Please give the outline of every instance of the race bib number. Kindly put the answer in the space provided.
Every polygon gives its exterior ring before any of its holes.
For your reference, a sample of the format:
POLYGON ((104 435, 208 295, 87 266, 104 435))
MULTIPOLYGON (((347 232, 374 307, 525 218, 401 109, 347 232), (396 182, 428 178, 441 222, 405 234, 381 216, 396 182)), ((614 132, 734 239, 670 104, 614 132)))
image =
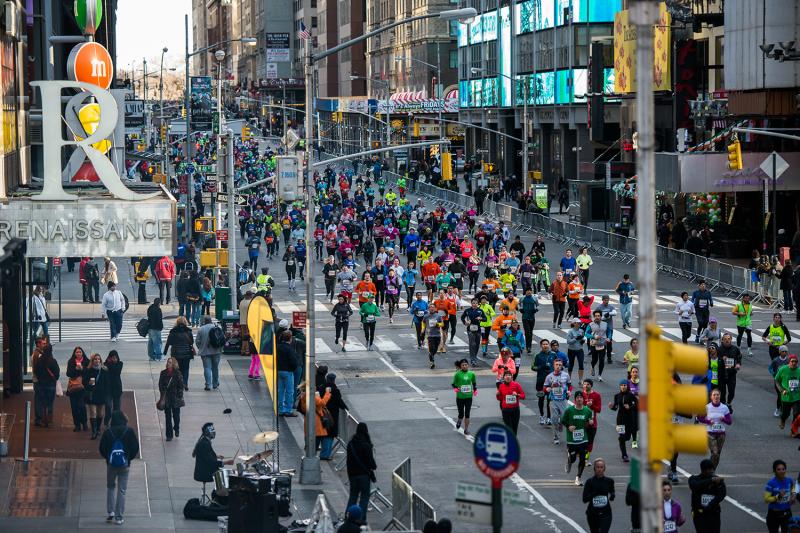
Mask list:
POLYGON ((251 244, 250 247, 251 250, 257 250, 259 247, 259 245, 255 243, 253 244, 251 244))
POLYGON ((563 390, 563 388, 559 386, 557 387, 555 387, 551 388, 551 391, 554 397, 561 397, 563 390))
POLYGON ((366 299, 367 298, 371 295, 371 293, 367 291, 365 291, 361 293, 362 298, 366 299))
POLYGON ((584 439, 584 435, 585 433, 584 429, 576 429, 572 431, 572 436, 573 440, 578 441, 580 441, 584 439))
POLYGON ((526 271, 526 272, 523 273, 523 277, 527 278, 531 278, 531 273, 526 271))
POLYGON ((605 350, 605 343, 602 341, 595 341, 594 346, 597 351, 601 351, 605 350))
POLYGON ((328 273, 328 275, 332 277, 336 275, 336 272, 334 270, 330 270, 328 273))
POLYGON ((517 396, 512 394, 509 394, 505 396, 505 403, 508 405, 516 405, 517 403, 517 396))
POLYGON ((461 279, 461 274, 459 273, 454 273, 453 276, 456 279, 461 279))
POLYGON ((779 345, 781 344, 783 339, 782 338, 780 335, 773 335, 772 337, 772 341, 773 345, 779 345))
POLYGON ((287 260, 287 265, 292 266, 296 263, 295 262, 294 260, 289 260, 288 262, 287 260))
POLYGON ((626 429, 625 425, 616 425, 615 427, 617 434, 622 435, 623 435, 626 433, 626 429))
POLYGON ((424 277, 427 282, 432 282, 434 281, 434 277, 431 275, 428 275, 424 277))
POLYGON ((707 494, 702 494, 700 500, 701 506, 706 507, 713 501, 714 497, 713 495, 707 494))
POLYGON ((476 332, 479 330, 479 326, 475 324, 471 324, 469 327, 470 332, 471 331, 476 332))
POLYGON ((718 371, 712 371, 711 374, 711 378, 712 382, 717 382, 718 380, 718 371))
POLYGON ((504 283, 504 287, 507 291, 511 291, 513 287, 511 283, 506 283, 505 285, 504 283))
POLYGON ((415 313, 417 317, 423 317, 424 315, 424 311, 420 310, 419 310, 415 313))
POLYGON ((598 508, 602 507, 606 507, 608 504, 608 497, 605 495, 597 495, 599 496, 594 496, 592 499, 592 506, 598 508))
POLYGON ((375 278, 379 281, 382 281, 384 278, 385 277, 381 274, 380 274, 375 278))
POLYGON ((375 322, 375 316, 373 315, 367 315, 366 318, 366 322, 375 322))
POLYGON ((726 431, 724 430, 724 426, 722 423, 716 422, 718 423, 712 423, 710 427, 711 432, 720 433, 726 431))
POLYGON ((666 533, 673 533, 677 531, 676 522, 672 520, 665 520, 664 523, 663 531, 666 533))
POLYGON ((472 385, 470 384, 465 384, 460 387, 460 392, 464 394, 468 394, 472 393, 472 385))
POLYGON ((725 363, 725 367, 726 369, 730 369, 733 368, 734 364, 734 360, 731 358, 726 358, 725 363))
POLYGON ((793 392, 797 390, 799 385, 800 385, 800 380, 796 379, 789 379, 788 384, 789 390, 793 392))
POLYGON ((700 300, 698 303, 698 307, 702 309, 706 308, 708 304, 707 301, 703 300, 700 300))

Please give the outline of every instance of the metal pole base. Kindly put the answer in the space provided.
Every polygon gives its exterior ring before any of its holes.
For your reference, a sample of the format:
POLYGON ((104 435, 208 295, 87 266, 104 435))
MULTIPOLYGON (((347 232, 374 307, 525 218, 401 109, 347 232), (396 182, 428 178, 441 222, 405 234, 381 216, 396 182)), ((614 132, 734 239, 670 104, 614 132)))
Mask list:
POLYGON ((303 457, 301 461, 300 472, 300 484, 305 485, 319 485, 322 483, 321 478, 321 474, 320 459, 315 456, 311 457, 303 457))

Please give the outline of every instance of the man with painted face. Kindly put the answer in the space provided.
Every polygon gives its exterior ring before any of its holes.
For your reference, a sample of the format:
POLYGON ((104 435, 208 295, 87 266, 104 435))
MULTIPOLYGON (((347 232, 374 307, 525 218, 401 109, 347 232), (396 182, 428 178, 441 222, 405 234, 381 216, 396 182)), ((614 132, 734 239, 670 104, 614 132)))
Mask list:
POLYGON ((213 448, 211 441, 215 438, 216 434, 213 422, 207 422, 202 427, 202 433, 195 446, 192 455, 195 459, 194 478, 195 481, 208 483, 214 481, 214 473, 225 464, 232 464, 233 460, 223 461, 223 455, 217 455, 213 448))

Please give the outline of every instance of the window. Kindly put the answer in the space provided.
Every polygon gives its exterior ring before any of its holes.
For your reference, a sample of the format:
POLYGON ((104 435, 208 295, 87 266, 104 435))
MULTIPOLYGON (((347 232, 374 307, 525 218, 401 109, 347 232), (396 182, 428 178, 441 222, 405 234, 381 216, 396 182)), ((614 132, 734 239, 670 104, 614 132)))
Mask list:
POLYGON ((313 28, 317 28, 318 26, 318 18, 316 17, 311 17, 311 27, 313 28))
POLYGON ((459 22, 457 21, 449 21, 449 35, 452 37, 457 37, 458 35, 458 30, 459 22))
POLYGON ((458 67, 458 50, 452 50, 450 51, 449 52, 449 68, 453 69, 457 69, 458 67))

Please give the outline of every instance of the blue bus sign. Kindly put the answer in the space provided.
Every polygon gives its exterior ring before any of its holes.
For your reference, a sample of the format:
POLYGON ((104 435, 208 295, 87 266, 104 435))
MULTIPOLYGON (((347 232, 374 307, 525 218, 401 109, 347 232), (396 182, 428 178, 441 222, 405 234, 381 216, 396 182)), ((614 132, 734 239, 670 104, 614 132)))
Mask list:
POLYGON ((509 477, 517 471, 520 459, 520 447, 517 437, 509 427, 500 423, 488 423, 481 427, 475 436, 473 448, 475 462, 481 472, 492 479, 493 486, 499 486, 501 481, 509 477))

